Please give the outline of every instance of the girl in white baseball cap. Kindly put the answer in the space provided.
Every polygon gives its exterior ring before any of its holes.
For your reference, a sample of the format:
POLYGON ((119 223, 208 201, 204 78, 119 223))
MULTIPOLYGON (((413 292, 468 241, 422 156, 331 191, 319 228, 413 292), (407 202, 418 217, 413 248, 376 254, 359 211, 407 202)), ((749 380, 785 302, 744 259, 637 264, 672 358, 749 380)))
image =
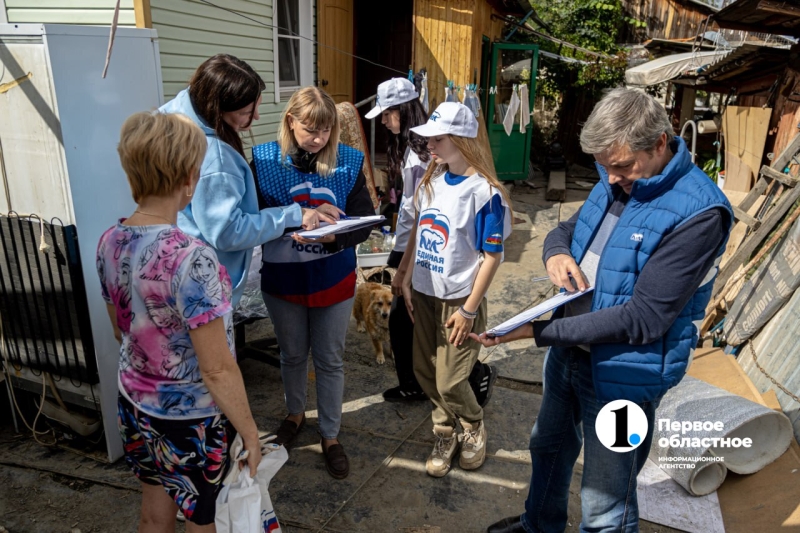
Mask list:
POLYGON ((410 130, 427 138, 432 161, 416 190, 414 201, 416 222, 412 228, 407 249, 397 273, 403 276, 402 291, 408 310, 414 320, 413 359, 417 380, 434 405, 432 416, 436 444, 426 463, 427 474, 436 477, 445 476, 460 447, 455 425, 458 419, 463 430, 459 464, 463 470, 478 469, 485 461, 486 439, 483 411, 468 383, 469 374, 478 357, 481 345, 468 337, 469 332, 480 333, 486 330, 487 306, 485 296, 503 257, 503 242, 510 235, 512 211, 507 193, 494 174, 491 155, 478 140, 478 122, 471 110, 460 103, 448 102, 440 105, 425 124, 410 130))
MULTIPOLYGON (((425 173, 431 159, 427 147, 427 138, 411 133, 410 129, 425 123, 428 116, 419 100, 419 95, 410 81, 403 78, 393 78, 378 85, 376 105, 365 117, 370 118, 380 116, 381 122, 388 130, 387 168, 390 187, 397 189, 402 186, 402 191, 398 209, 395 245, 387 261, 388 267, 397 268, 403 256, 414 221, 413 193, 425 173)), ((399 385, 384 391, 383 398, 390 402, 402 402, 428 399, 414 377, 412 357, 413 324, 403 302, 400 284, 403 278, 396 275, 393 280, 393 291, 395 295, 389 319, 390 338, 399 385)))
MULTIPOLYGON (((388 173, 390 183, 403 186, 399 205, 395 245, 386 264, 392 268, 397 268, 402 260, 414 222, 415 213, 413 201, 414 191, 424 175, 431 160, 426 138, 411 132, 412 128, 425 124, 428 118, 413 84, 405 78, 394 78, 379 84, 377 91, 377 106, 365 116, 372 118, 380 114, 382 123, 388 130, 388 173)), ((401 286, 402 276, 397 274, 393 280, 393 291, 395 295, 389 320, 390 338, 399 385, 383 392, 384 399, 389 402, 407 402, 427 399, 414 374, 412 357, 413 345, 413 323, 404 303, 401 286)), ((486 364, 476 361, 470 374, 470 384, 481 406, 489 402, 497 371, 486 364)))

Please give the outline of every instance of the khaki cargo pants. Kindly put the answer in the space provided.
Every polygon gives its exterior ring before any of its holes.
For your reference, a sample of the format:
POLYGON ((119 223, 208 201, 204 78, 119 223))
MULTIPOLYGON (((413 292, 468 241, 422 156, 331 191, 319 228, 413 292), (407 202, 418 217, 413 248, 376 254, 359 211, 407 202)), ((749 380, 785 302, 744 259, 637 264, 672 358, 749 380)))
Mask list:
MULTIPOLYGON (((466 297, 457 299, 444 300, 413 290, 414 322, 413 357, 414 372, 422 389, 434 404, 432 419, 435 425, 454 427, 456 417, 471 423, 483 420, 483 410, 478 403, 468 381, 471 372, 480 352, 481 344, 468 338, 459 348, 447 341, 452 330, 445 328, 445 324, 449 318, 467 299, 466 297)), ((478 310, 478 315, 473 324, 472 332, 479 333, 486 330, 487 303, 485 297, 478 310)))

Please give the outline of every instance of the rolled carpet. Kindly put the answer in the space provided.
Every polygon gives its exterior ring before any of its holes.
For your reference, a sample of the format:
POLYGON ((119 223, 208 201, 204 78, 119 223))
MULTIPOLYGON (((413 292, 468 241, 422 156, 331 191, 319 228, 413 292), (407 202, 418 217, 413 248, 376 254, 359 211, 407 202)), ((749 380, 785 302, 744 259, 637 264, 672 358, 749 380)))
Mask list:
POLYGON ((728 470, 741 474, 748 474, 756 472, 780 457, 788 448, 793 437, 791 423, 784 414, 691 377, 687 376, 664 396, 656 413, 653 443, 649 457, 691 494, 700 496, 711 493, 721 485, 728 470))

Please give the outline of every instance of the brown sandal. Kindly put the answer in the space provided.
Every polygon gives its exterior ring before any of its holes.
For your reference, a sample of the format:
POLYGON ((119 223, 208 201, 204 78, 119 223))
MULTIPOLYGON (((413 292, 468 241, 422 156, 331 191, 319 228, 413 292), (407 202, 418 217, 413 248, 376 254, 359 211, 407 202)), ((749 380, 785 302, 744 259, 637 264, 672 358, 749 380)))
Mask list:
POLYGON ((279 428, 275 433, 276 437, 272 442, 286 446, 292 442, 305 425, 306 419, 305 414, 303 417, 299 425, 287 418, 283 420, 279 428))
POLYGON ((324 439, 321 439, 321 444, 327 470, 330 475, 336 479, 343 479, 347 477, 349 473, 349 461, 345 453, 343 446, 339 443, 331 445, 326 449, 324 443, 324 439))

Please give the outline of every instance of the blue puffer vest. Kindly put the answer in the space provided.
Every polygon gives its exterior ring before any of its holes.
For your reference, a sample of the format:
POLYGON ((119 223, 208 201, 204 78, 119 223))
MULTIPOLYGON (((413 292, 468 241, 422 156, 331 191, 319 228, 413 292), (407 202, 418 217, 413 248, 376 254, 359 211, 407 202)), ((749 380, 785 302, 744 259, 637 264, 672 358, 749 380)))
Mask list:
MULTIPOLYGON (((638 276, 665 236, 701 213, 713 208, 723 208, 733 217, 730 204, 720 189, 693 163, 684 141, 676 136, 678 150, 661 175, 635 181, 628 202, 599 260, 592 306, 593 311, 620 305, 631 299, 638 276)), ((698 325, 704 316, 705 308, 709 302, 718 265, 725 248, 727 237, 719 249, 713 273, 707 276, 664 336, 646 345, 635 346, 624 343, 592 344, 591 349, 593 377, 597 399, 603 402, 624 399, 638 403, 654 400, 679 382, 685 374, 690 357, 698 341, 698 325)), ((612 189, 604 168, 597 164, 601 178, 580 211, 571 246, 572 256, 580 263, 613 200, 612 189)))

